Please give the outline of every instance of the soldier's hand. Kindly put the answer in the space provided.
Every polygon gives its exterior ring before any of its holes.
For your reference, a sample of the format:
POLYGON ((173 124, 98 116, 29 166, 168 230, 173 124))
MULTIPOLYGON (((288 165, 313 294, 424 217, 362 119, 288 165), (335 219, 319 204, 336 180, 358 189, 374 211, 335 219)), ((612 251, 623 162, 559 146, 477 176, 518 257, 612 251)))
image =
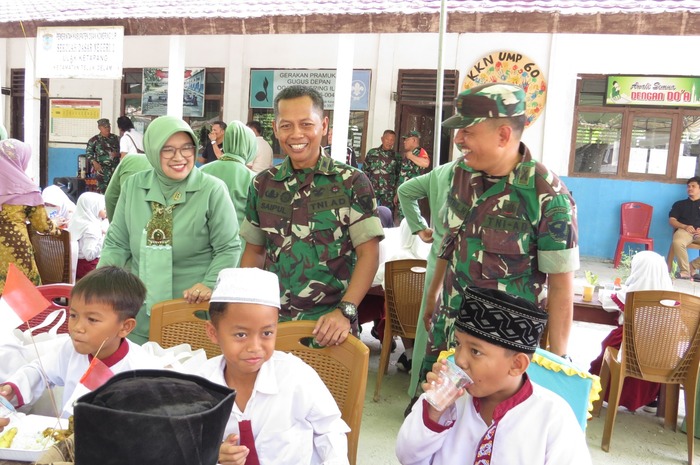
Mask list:
POLYGON ((426 229, 419 231, 417 234, 422 241, 426 243, 431 243, 434 241, 433 236, 433 229, 429 228, 426 228, 426 229))
POLYGON ((92 163, 93 169, 98 173, 102 173, 102 166, 97 161, 93 160, 92 163))
POLYGON ((351 324, 347 317, 345 317, 340 309, 336 309, 320 317, 312 333, 316 338, 317 343, 324 346, 341 344, 347 337, 351 330, 351 324))
POLYGON ((431 328, 431 323, 432 317, 435 311, 439 304, 438 301, 438 295, 432 295, 429 293, 426 299, 426 306, 423 318, 424 326, 429 333, 431 328))

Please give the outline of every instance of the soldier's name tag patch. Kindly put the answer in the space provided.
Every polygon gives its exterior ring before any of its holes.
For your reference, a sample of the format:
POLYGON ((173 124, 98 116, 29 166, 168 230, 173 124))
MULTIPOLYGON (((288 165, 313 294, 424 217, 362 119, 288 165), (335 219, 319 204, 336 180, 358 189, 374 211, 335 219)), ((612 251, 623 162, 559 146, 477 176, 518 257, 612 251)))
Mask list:
POLYGON ((278 202, 263 199, 259 201, 259 210, 265 213, 287 218, 291 217, 291 205, 278 202))
POLYGON ((462 202, 458 200, 452 196, 448 196, 447 201, 448 208, 456 213, 459 218, 465 218, 469 212, 470 208, 467 204, 462 202))
POLYGON ((318 212, 342 208, 349 207, 350 205, 350 200, 348 196, 343 193, 338 193, 340 194, 331 195, 321 198, 311 196, 308 200, 308 210, 311 215, 318 212))
POLYGON ((502 231, 523 233, 528 232, 531 228, 531 224, 525 220, 514 218, 510 218, 494 215, 489 215, 485 217, 482 227, 495 230, 502 231))

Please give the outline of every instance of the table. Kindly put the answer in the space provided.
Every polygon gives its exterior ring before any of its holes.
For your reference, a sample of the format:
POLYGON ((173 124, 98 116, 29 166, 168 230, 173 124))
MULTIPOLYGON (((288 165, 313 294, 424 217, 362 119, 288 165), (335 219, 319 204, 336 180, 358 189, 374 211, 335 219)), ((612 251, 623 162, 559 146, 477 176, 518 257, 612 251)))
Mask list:
POLYGON ((575 295, 573 305, 574 306, 573 311, 574 311, 573 320, 577 321, 616 326, 618 325, 618 319, 620 312, 609 312, 603 309, 601 303, 598 298, 598 292, 595 292, 591 302, 584 302, 581 295, 575 295))

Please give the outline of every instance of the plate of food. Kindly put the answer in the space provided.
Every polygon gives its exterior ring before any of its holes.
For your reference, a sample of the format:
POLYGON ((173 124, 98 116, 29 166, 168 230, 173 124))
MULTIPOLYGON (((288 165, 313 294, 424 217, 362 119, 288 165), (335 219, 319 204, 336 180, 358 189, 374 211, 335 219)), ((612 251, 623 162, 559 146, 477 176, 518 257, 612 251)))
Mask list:
POLYGON ((10 423, 0 434, 0 459, 33 462, 37 461, 45 450, 71 433, 67 430, 69 421, 65 419, 58 420, 54 417, 18 414, 12 414, 10 423))

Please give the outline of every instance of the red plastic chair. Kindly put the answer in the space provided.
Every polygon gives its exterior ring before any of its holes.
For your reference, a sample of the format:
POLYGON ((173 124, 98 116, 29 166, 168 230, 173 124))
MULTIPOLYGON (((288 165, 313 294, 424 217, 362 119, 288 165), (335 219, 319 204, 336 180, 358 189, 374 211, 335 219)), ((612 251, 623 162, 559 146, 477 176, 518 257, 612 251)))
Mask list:
MULTIPOLYGON (((33 328, 43 322, 50 313, 58 309, 63 309, 67 312, 65 322, 58 328, 58 333, 68 333, 68 321, 69 299, 73 286, 72 284, 59 283, 38 286, 37 288, 46 299, 50 301, 51 305, 46 309, 34 317, 29 322, 29 326, 25 323, 18 328, 22 331, 28 330, 30 325, 33 328), (65 306, 61 300, 57 302, 57 299, 65 299, 65 306)), ((35 330, 33 334, 40 334, 49 330, 50 326, 35 330)))
POLYGON ((653 239, 648 237, 653 211, 653 206, 638 202, 628 202, 621 205, 621 221, 620 234, 614 258, 614 268, 618 268, 621 260, 621 256, 625 243, 636 243, 643 244, 646 250, 653 250, 653 239))

